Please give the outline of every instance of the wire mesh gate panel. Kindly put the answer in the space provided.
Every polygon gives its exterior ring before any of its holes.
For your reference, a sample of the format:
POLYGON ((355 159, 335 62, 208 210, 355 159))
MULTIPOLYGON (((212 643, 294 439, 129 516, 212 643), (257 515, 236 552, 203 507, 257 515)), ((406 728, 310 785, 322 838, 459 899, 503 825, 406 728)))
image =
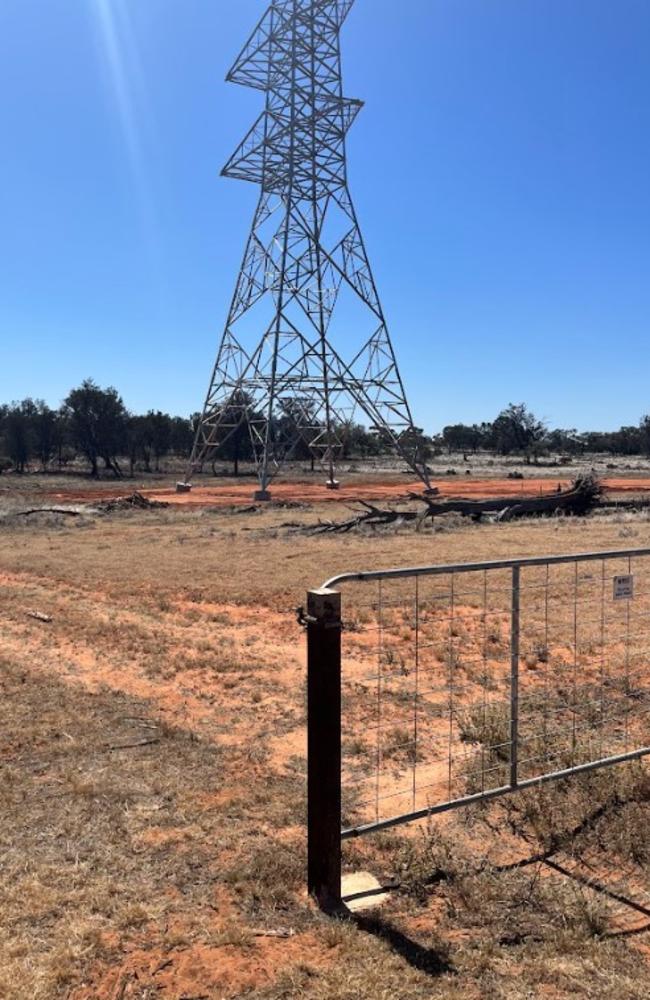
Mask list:
MULTIPOLYGON (((309 647, 322 644, 325 626, 331 655, 333 634, 338 628, 340 657, 337 667, 309 657, 325 686, 338 686, 338 702, 321 689, 310 701, 310 802, 323 800, 323 780, 335 765, 339 774, 337 794, 319 813, 321 828, 336 810, 337 840, 358 836, 592 769, 650 754, 650 672, 650 550, 627 551, 346 574, 329 581, 318 593, 321 611, 309 616, 309 647), (313 771, 314 758, 322 757, 322 771, 313 771), (322 607, 327 607, 328 623, 323 626, 322 607), (324 705, 327 731, 323 734, 324 705)), ((310 822, 311 858, 322 851, 321 834, 310 822)), ((333 895, 341 867, 330 869, 328 894, 333 895)), ((319 879, 309 878, 312 892, 323 882, 319 879)))

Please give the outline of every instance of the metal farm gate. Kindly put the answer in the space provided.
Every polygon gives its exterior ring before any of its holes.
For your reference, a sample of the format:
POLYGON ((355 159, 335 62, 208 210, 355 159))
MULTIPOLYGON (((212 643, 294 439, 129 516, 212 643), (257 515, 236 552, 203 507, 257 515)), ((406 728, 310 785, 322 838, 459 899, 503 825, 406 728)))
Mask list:
POLYGON ((341 841, 639 757, 649 754, 650 671, 650 549, 342 574, 309 593, 305 620, 308 637, 308 888, 326 908, 341 901, 341 841))

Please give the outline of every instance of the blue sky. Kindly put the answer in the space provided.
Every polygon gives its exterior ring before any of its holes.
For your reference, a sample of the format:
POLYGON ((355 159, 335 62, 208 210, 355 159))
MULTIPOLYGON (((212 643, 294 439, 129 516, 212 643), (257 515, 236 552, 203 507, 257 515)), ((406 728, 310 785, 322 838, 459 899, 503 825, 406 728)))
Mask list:
MULTIPOLYGON (((416 419, 431 432, 450 422, 490 420, 507 402, 525 400, 553 425, 608 428, 634 422, 650 408, 650 58, 650 4, 644 0, 358 0, 343 33, 347 94, 367 101, 349 139, 351 185, 416 419)), ((262 94, 223 83, 225 73, 266 4, 252 0, 1 0, 0 16, 0 401, 38 395, 54 405, 85 376, 119 387, 129 408, 190 413, 202 402, 257 196, 254 186, 219 177, 219 171, 261 109, 262 94)))

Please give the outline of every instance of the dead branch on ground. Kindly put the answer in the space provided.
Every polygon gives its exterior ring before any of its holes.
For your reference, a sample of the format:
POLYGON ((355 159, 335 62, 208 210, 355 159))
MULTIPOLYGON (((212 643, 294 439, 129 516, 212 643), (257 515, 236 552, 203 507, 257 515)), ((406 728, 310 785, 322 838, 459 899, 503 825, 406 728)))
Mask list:
POLYGON ((11 517, 27 517, 36 514, 48 513, 50 514, 63 515, 75 517, 81 516, 83 512, 77 509, 71 508, 54 508, 39 507, 21 511, 11 512, 4 516, 11 517))
POLYGON ((93 509, 102 513, 112 513, 118 511, 135 509, 144 510, 164 509, 170 505, 166 502, 149 499, 137 491, 130 495, 125 497, 112 498, 93 504, 93 509))
POLYGON ((440 501, 424 495, 410 494, 412 499, 424 504, 424 510, 398 510, 378 507, 366 501, 360 501, 363 510, 345 522, 321 522, 314 528, 309 529, 315 534, 346 533, 364 525, 376 527, 402 523, 417 522, 418 526, 427 520, 446 514, 455 513, 478 521, 488 514, 500 522, 528 516, 547 516, 560 513, 583 517, 599 504, 603 489, 595 475, 580 476, 573 484, 570 489, 540 496, 516 497, 506 497, 484 500, 452 499, 440 501))

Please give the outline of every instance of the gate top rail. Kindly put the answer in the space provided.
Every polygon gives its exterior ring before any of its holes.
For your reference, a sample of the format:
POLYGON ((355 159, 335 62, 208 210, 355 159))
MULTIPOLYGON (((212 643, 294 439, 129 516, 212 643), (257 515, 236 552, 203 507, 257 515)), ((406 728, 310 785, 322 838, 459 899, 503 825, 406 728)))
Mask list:
POLYGON ((361 582, 412 577, 442 575, 452 573, 468 573, 480 571, 553 565, 650 556, 650 548, 629 549, 569 554, 554 556, 543 556, 469 563, 443 564, 362 572, 349 572, 337 575, 324 583, 321 589, 331 590, 346 582, 361 582))

